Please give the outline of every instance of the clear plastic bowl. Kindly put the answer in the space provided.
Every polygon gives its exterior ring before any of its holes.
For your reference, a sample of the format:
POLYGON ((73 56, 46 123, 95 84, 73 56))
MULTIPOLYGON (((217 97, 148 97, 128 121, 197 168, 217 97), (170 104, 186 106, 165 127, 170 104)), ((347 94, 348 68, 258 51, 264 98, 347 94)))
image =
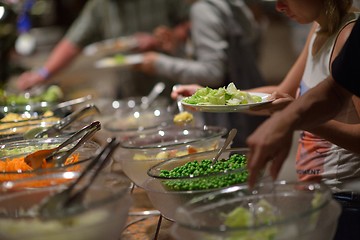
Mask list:
POLYGON ((38 117, 39 117, 44 113, 54 107, 56 103, 46 102, 32 102, 34 103, 19 104, 15 104, 3 106, 0 106, 0 113, 1 118, 5 116, 9 113, 14 113, 25 114, 29 116, 38 117))
MULTIPOLYGON (((213 150, 170 159, 162 162, 150 168, 147 174, 151 177, 142 185, 148 195, 149 199, 156 209, 158 209, 165 218, 173 220, 177 207, 181 206, 195 197, 208 193, 216 191, 219 189, 238 184, 245 183, 244 179, 242 177, 247 173, 246 169, 242 168, 229 171, 229 170, 217 173, 195 177, 163 178, 159 176, 160 170, 170 170, 178 166, 180 166, 188 162, 199 161, 206 159, 212 159, 217 154, 217 150, 213 150), (197 185, 205 183, 207 187, 191 190, 175 190, 168 187, 174 183, 179 183, 179 182, 184 184, 193 183, 197 184, 197 185)), ((246 154, 248 150, 247 148, 232 148, 224 150, 219 159, 228 159, 230 155, 235 153, 240 154, 246 154)))
MULTIPOLYGON (((39 121, 37 120, 33 121, 29 121, 25 124, 8 128, 2 129, 0 131, 0 142, 5 143, 16 141, 30 139, 34 138, 35 134, 52 126, 55 124, 59 123, 59 121, 48 121, 44 120, 39 121)), ((61 137, 65 138, 74 133, 82 128, 86 125, 89 124, 91 119, 79 119, 63 129, 58 133, 56 137, 61 137)))
MULTIPOLYGON (((98 106, 103 116, 104 115, 113 115, 118 113, 116 112, 127 111, 128 111, 135 108, 140 108, 142 103, 147 101, 147 97, 145 96, 139 97, 141 96, 137 97, 132 97, 120 99, 102 98, 95 98, 90 101, 91 102, 98 106)), ((159 96, 154 101, 152 105, 152 106, 165 107, 165 108, 169 106, 169 101, 167 98, 159 96)))
POLYGON ((156 129, 160 127, 166 126, 171 124, 173 119, 173 115, 167 107, 158 106, 154 106, 146 109, 136 108, 132 108, 127 111, 122 111, 118 112, 103 123, 104 129, 106 131, 110 134, 117 137, 122 138, 126 138, 137 135, 146 130, 156 129))
POLYGON ((175 222, 172 231, 172 235, 177 239, 184 239, 184 237, 194 239, 242 239, 246 240, 254 239, 261 240, 265 239, 292 240, 306 240, 310 239, 325 240, 331 239, 334 235, 341 210, 339 206, 332 198, 331 192, 325 185, 314 183, 291 183, 283 181, 273 182, 261 183, 252 190, 249 189, 247 185, 235 186, 217 191, 195 198, 183 205, 178 207, 174 218, 175 222))
POLYGON ((123 139, 120 144, 120 147, 114 156, 114 160, 120 162, 122 169, 135 184, 141 187, 148 178, 147 172, 149 168, 157 164, 173 157, 180 156, 216 149, 218 148, 222 140, 222 136, 226 135, 226 129, 221 127, 208 126, 198 127, 179 127, 174 125, 153 130, 144 131, 137 136, 134 136, 127 139, 123 139))
POLYGON ((55 108, 57 103, 45 102, 33 102, 35 103, 19 104, 3 106, 0 106, 0 122, 3 123, 12 124, 17 123, 21 124, 27 121, 32 121, 39 120, 37 121, 45 120, 50 118, 49 113, 52 112, 54 117, 60 118, 64 117, 73 111, 71 106, 67 107, 63 107, 55 108), (22 120, 15 120, 17 121, 9 120, 5 119, 12 118, 7 115, 12 113, 19 114, 19 117, 22 117, 22 120))
POLYGON ((28 121, 26 124, 13 126, 12 127, 0 129, 0 140, 3 142, 8 142, 16 140, 20 140, 24 139, 24 134, 32 129, 39 128, 45 128, 50 127, 58 122, 59 121, 40 121, 37 120, 33 121, 28 121))
POLYGON ((32 170, 30 169, 26 170, 22 167, 15 166, 7 171, 6 169, 10 169, 11 168, 5 166, 6 161, 10 161, 16 158, 22 158, 27 155, 37 150, 43 149, 47 149, 52 148, 57 146, 66 140, 66 138, 43 138, 39 139, 23 140, 11 142, 0 145, 0 164, 2 164, 0 174, 0 182, 19 179, 37 176, 37 175, 41 175, 48 174, 55 171, 82 171, 89 162, 97 153, 98 149, 101 147, 96 143, 92 141, 88 141, 86 142, 74 152, 71 156, 78 155, 78 161, 70 163, 62 166, 32 170))
MULTIPOLYGON (((51 218, 45 221, 40 218, 34 209, 49 196, 65 188, 65 185, 58 185, 46 188, 30 189, 3 194, 0 195, 0 225, 1 239, 6 240, 15 240, 19 239, 36 240, 47 240, 51 239, 72 240, 97 240, 102 239, 113 240, 117 240, 120 236, 127 219, 129 208, 131 204, 131 198, 129 193, 131 182, 124 176, 111 173, 105 173, 99 175, 86 193, 84 199, 84 203, 78 207, 74 208, 74 214, 68 215, 58 218, 51 218)), ((55 180, 62 179, 70 179, 77 178, 79 173, 75 172, 61 172, 63 173, 51 174, 41 177, 55 180)), ((29 178, 24 180, 12 182, 11 186, 16 189, 22 184, 36 180, 36 179, 29 178)))

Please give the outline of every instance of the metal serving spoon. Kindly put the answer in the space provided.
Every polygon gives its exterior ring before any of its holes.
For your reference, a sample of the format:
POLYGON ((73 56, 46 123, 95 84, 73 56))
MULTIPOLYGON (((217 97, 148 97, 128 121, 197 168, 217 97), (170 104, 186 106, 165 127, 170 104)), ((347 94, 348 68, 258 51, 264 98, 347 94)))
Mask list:
POLYGON ((91 95, 87 95, 85 96, 73 99, 56 104, 53 108, 52 107, 53 111, 56 111, 58 109, 60 109, 72 106, 83 103, 92 99, 92 97, 91 95))
POLYGON ((232 141, 236 135, 237 134, 237 130, 234 128, 232 129, 231 129, 224 143, 221 147, 217 153, 213 158, 212 160, 212 164, 215 164, 218 159, 222 153, 232 141))
POLYGON ((99 121, 94 121, 96 122, 91 123, 72 135, 71 137, 66 140, 58 146, 54 148, 48 149, 44 149, 36 151, 26 156, 24 160, 28 165, 35 169, 41 168, 44 159, 48 162, 56 160, 55 166, 61 165, 73 152, 85 142, 93 136, 95 132, 101 129, 101 125, 99 121), (72 147, 64 151, 59 151, 73 142, 77 143, 72 147))

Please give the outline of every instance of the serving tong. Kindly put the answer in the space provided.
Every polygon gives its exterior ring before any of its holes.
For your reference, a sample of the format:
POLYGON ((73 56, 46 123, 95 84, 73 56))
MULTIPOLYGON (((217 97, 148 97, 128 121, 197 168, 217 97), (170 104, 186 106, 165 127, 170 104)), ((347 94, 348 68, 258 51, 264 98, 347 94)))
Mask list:
POLYGON ((100 111, 94 104, 90 104, 79 110, 74 112, 62 119, 61 119, 59 123, 55 124, 48 128, 38 128, 34 130, 30 130, 23 135, 27 139, 34 137, 32 138, 41 138, 45 136, 51 137, 55 137, 60 134, 62 130, 77 120, 85 117, 93 113, 100 113, 100 111))
POLYGON ((165 88, 165 83, 161 82, 157 82, 152 89, 149 94, 141 99, 141 103, 140 107, 143 109, 146 109, 150 107, 156 99, 163 91, 165 88))
POLYGON ((101 125, 99 121, 95 121, 79 130, 66 140, 58 146, 54 148, 48 149, 44 149, 36 151, 30 154, 25 157, 24 161, 34 169, 42 168, 43 161, 45 158, 46 163, 55 162, 55 167, 62 166, 63 164, 70 155, 85 142, 93 136, 97 131, 101 129, 101 125), (75 141, 75 145, 68 149, 64 150, 63 149, 70 144, 74 143, 75 141))
POLYGON ((75 181, 67 188, 45 199, 43 203, 38 206, 38 214, 41 219, 49 219, 61 217, 70 215, 75 213, 79 210, 81 210, 81 205, 86 192, 101 171, 107 164, 111 158, 110 157, 114 151, 118 146, 120 142, 115 139, 117 138, 112 138, 108 143, 95 158, 91 160, 91 161, 75 181), (87 181, 84 183, 81 181, 87 181))

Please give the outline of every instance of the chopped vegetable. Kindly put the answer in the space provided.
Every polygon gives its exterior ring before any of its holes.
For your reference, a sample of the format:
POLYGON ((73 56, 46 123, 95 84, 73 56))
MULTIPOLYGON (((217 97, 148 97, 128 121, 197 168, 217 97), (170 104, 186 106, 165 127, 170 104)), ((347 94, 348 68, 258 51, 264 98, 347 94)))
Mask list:
POLYGON ((22 105, 30 103, 45 101, 48 102, 56 102, 60 100, 64 96, 63 92, 59 86, 55 85, 52 85, 45 90, 45 91, 40 94, 34 96, 28 97, 25 96, 25 94, 18 94, 10 93, 4 90, 0 90, 0 105, 4 106, 9 105, 22 105))
POLYGON ((184 124, 192 122, 194 118, 194 116, 190 113, 186 111, 178 113, 174 116, 173 121, 174 123, 180 125, 184 125, 184 124))
POLYGON ((135 153, 133 157, 133 160, 152 160, 163 159, 167 159, 175 157, 178 157, 190 154, 201 152, 214 150, 214 149, 218 148, 218 144, 217 141, 208 146, 204 147, 196 147, 189 145, 186 146, 186 150, 176 149, 165 150, 160 152, 155 155, 149 154, 135 153))
POLYGON ((114 57, 115 62, 118 64, 124 64, 126 61, 126 56, 121 54, 116 54, 114 57))
POLYGON ((235 83, 231 83, 226 87, 222 87, 217 89, 213 89, 208 87, 198 89, 193 95, 183 100, 186 103, 196 105, 237 105, 244 104, 257 103, 262 101, 261 97, 252 95, 248 92, 242 91, 236 88, 235 83))
MULTIPOLYGON (((278 216, 274 212, 276 211, 272 205, 267 201, 262 199, 258 202, 253 204, 252 210, 242 207, 238 207, 226 215, 224 223, 225 226, 233 228, 242 227, 250 227, 255 226, 259 224, 269 224, 277 220, 278 216)), ((278 233, 278 228, 269 226, 269 227, 262 229, 257 229, 253 231, 251 229, 247 230, 242 230, 233 232, 226 240, 236 240, 234 239, 242 240, 270 240, 274 239, 278 233)))
MULTIPOLYGON (((10 159, 10 158, 5 159, 4 161, 0 161, 0 182, 5 181, 20 179, 34 176, 34 174, 32 174, 33 168, 27 164, 24 160, 25 156, 21 156, 23 157, 18 157, 10 159)), ((72 164, 73 164, 79 161, 79 154, 73 154, 68 158, 67 158, 64 164, 66 166, 72 164)), ((53 164, 49 163, 47 163, 44 158, 42 168, 49 168, 53 167, 53 164)), ((71 166, 65 170, 69 171, 74 171, 79 170, 79 166, 71 166)))
POLYGON ((167 180, 163 181, 164 185, 169 189, 178 191, 197 190, 219 188, 245 182, 248 176, 248 172, 246 169, 246 155, 234 154, 228 158, 230 159, 219 159, 214 165, 210 159, 205 159, 201 161, 196 161, 188 162, 182 166, 176 167, 170 171, 166 170, 161 170, 160 177, 167 178, 175 178, 175 180, 167 180), (230 171, 232 170, 239 170, 232 173, 226 173, 226 171, 230 171), (185 177, 191 177, 186 179, 180 179, 185 177), (215 175, 218 173, 224 173, 222 174, 215 175), (200 178, 199 176, 205 176, 200 178))
POLYGON ((38 127, 38 125, 49 123, 49 124, 54 123, 54 124, 60 120, 60 118, 53 115, 53 112, 49 111, 46 111, 42 116, 38 116, 34 117, 24 114, 10 113, 7 114, 4 118, 0 119, 0 135, 5 135, 18 134, 23 133, 33 128, 38 127))
POLYGON ((29 171, 33 170, 29 165, 25 163, 24 158, 25 157, 21 157, 19 158, 7 159, 4 161, 0 161, 0 171, 5 172, 16 172, 29 171))

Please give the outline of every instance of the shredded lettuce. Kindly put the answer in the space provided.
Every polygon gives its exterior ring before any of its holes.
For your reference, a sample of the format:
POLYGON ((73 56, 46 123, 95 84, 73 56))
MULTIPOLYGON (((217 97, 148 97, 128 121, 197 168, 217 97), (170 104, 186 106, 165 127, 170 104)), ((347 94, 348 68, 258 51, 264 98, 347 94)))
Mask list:
POLYGON ((239 227, 250 227, 254 226, 258 224, 269 224, 269 226, 265 228, 254 231, 251 230, 247 231, 237 231, 233 232, 225 239, 228 240, 273 240, 278 233, 278 229, 274 226, 272 228, 271 223, 276 221, 279 217, 274 214, 274 207, 270 203, 263 199, 254 205, 254 212, 252 212, 248 209, 243 207, 239 207, 235 208, 232 212, 228 213, 225 219, 224 225, 228 227, 234 228, 239 227))
POLYGON ((207 87, 199 89, 190 97, 184 99, 185 103, 196 105, 237 105, 244 104, 257 103, 262 101, 261 97, 253 95, 247 92, 237 89, 234 83, 230 83, 227 87, 221 87, 217 89, 214 89, 207 87))

